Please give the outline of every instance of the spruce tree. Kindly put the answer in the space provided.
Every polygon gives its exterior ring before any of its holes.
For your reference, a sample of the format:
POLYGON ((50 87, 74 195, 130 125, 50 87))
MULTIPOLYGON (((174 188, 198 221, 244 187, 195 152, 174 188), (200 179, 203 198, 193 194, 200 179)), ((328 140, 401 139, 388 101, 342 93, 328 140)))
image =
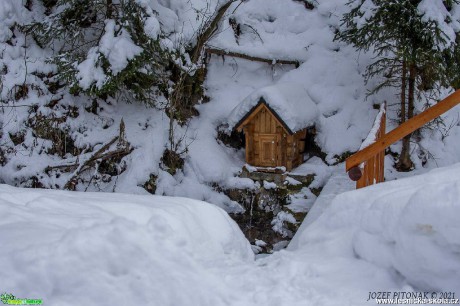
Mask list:
POLYGON ((49 60, 57 66, 57 79, 70 87, 71 92, 76 93, 82 92, 95 97, 104 98, 122 93, 130 96, 129 100, 137 100, 149 104, 154 104, 159 91, 167 91, 165 87, 167 83, 167 66, 175 53, 162 47, 160 43, 161 34, 160 25, 156 18, 156 13, 147 6, 142 6, 139 1, 123 0, 60 0, 54 1, 42 0, 48 14, 44 20, 24 26, 25 31, 31 34, 40 46, 54 48, 55 55, 49 60))
MULTIPOLYGON (((343 16, 341 28, 334 38, 354 45, 355 49, 374 52, 375 61, 368 66, 365 74, 366 80, 375 76, 383 76, 383 80, 371 93, 376 92, 385 87, 398 87, 400 91, 400 123, 414 116, 415 99, 421 92, 433 89, 438 86, 447 86, 451 85, 458 71, 456 60, 458 53, 457 33, 460 29, 458 16, 450 13, 460 9, 459 0, 353 0, 348 3, 350 11, 343 16)), ((396 166, 399 170, 406 171, 410 170, 413 166, 410 156, 410 136, 404 138, 399 160, 396 166)))

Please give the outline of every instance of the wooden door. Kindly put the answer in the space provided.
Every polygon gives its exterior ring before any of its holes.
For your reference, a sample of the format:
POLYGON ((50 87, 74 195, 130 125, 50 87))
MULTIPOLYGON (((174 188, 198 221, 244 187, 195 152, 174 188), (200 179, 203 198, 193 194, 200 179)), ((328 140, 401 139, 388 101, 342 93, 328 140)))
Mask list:
POLYGON ((277 135, 275 134, 259 134, 259 150, 260 162, 260 166, 267 167, 276 167, 276 157, 277 139, 277 135))

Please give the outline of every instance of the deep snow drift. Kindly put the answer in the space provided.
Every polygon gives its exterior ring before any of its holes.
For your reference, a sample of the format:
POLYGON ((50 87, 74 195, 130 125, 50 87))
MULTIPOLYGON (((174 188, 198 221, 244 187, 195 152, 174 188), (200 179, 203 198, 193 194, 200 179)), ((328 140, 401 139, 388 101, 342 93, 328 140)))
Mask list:
POLYGON ((447 168, 439 168, 426 174, 384 183, 338 195, 321 215, 308 226, 301 228, 292 241, 289 249, 294 250, 307 250, 314 253, 315 248, 321 249, 334 248, 339 249, 345 257, 351 256, 383 268, 407 282, 418 290, 453 291, 460 289, 460 226, 457 215, 460 211, 460 163, 447 168), (326 235, 329 239, 321 241, 326 235))
POLYGON ((66 192, 23 189, 0 186, 0 266, 1 289, 20 297, 43 298, 46 305, 213 305, 370 305, 367 299, 370 291, 454 291, 460 289, 460 226, 457 219, 460 213, 460 163, 448 168, 443 168, 418 177, 390 182, 339 195, 318 219, 299 232, 288 249, 254 261, 248 244, 236 225, 222 210, 202 202, 181 198, 66 192))
POLYGON ((19 189, 4 185, 0 187, 0 244, 1 290, 19 297, 41 297, 46 305, 222 305, 225 289, 220 278, 208 271, 213 266, 236 260, 242 261, 251 260, 254 256, 249 244, 237 226, 224 211, 206 203, 190 199, 116 194, 64 192, 19 189), (208 288, 213 288, 213 294, 208 293, 208 288))

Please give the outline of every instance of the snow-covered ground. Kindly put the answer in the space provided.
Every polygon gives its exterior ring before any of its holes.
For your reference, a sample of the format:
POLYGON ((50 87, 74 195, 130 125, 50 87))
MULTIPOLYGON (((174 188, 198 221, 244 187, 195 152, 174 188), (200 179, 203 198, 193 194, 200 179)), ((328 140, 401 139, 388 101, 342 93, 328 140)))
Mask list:
POLYGON ((213 267, 252 260, 254 255, 249 244, 236 224, 228 216, 226 212, 207 203, 189 199, 154 196, 135 196, 123 194, 88 193, 21 189, 3 185, 0 188, 0 254, 0 268, 1 290, 22 298, 30 297, 43 298, 45 305, 221 305, 227 304, 227 289, 221 276, 212 271, 213 267))
POLYGON ((442 168, 420 176, 386 183, 338 195, 319 218, 298 232, 293 244, 287 249, 255 261, 248 243, 234 222, 220 209, 206 203, 183 198, 123 195, 21 189, 0 185, 0 268, 1 290, 22 298, 42 298, 45 305, 210 305, 214 306, 227 305, 373 305, 374 301, 367 301, 370 291, 400 292, 451 291, 460 294, 460 226, 458 222, 460 211, 460 164, 447 168, 442 168))

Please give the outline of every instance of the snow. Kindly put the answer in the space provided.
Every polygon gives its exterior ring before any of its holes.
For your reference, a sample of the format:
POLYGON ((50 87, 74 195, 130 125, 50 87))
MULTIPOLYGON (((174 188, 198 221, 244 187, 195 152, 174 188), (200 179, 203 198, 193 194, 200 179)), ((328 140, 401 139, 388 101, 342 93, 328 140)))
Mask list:
MULTIPOLYGON (((376 5, 374 4, 372 0, 365 0, 362 4, 360 8, 360 13, 361 11, 362 16, 356 21, 358 29, 362 27, 366 22, 374 16, 375 12, 377 9, 376 5)), ((356 5, 357 1, 355 4, 356 5)))
POLYGON ((143 0, 138 0, 138 2, 144 3, 157 13, 159 22, 162 27, 162 32, 166 34, 165 43, 169 43, 176 46, 179 44, 187 45, 185 44, 193 43, 196 38, 196 31, 204 25, 207 24, 219 7, 223 4, 223 0, 196 0, 192 1, 186 0, 155 0, 151 1, 143 0))
POLYGON ((19 1, 11 0, 2 0, 0 3, 0 42, 6 41, 12 37, 13 33, 10 29, 11 26, 13 26, 17 19, 23 18, 28 15, 26 11, 22 5, 19 1))
MULTIPOLYGON (((242 306, 251 305, 325 305, 369 305, 369 291, 392 292, 457 291, 460 283, 460 227, 457 218, 460 212, 460 179, 458 175, 460 164, 415 177, 380 184, 336 196, 320 216, 297 233, 288 249, 254 260, 251 248, 234 222, 229 219, 225 212, 209 204, 189 199, 152 196, 136 196, 123 194, 84 193, 18 188, 0 185, 0 212, 3 217, 0 223, 0 255, 2 290, 21 297, 41 298, 49 305, 103 305, 125 304, 242 306)), ((290 215, 279 215, 279 221, 290 221, 290 215)))
MULTIPOLYGON (((127 66, 129 61, 142 53, 143 49, 134 44, 129 34, 123 29, 120 31, 116 26, 114 20, 106 20, 105 31, 99 44, 99 51, 106 57, 110 64, 113 75, 116 75, 123 70, 127 66)), ((152 26, 150 21, 148 24, 149 28, 152 26)))
POLYGON ((288 229, 286 227, 284 223, 289 223, 296 224, 297 222, 293 215, 290 213, 284 211, 280 211, 275 217, 272 221, 271 223, 273 231, 277 232, 277 233, 281 234, 282 237, 292 237, 293 233, 288 229))
MULTIPOLYGON (((81 150, 99 147, 117 134, 122 117, 126 125, 126 136, 133 148, 132 153, 123 159, 127 169, 109 182, 89 182, 90 172, 83 174, 85 181, 77 186, 77 190, 147 194, 142 187, 151 175, 157 176, 156 195, 182 196, 210 202, 230 212, 241 211, 241 206, 227 197, 221 190, 236 188, 258 188, 253 181, 236 177, 245 163, 244 148, 235 149, 227 147, 216 139, 218 127, 241 102, 252 93, 271 87, 273 96, 294 97, 287 89, 277 93, 279 87, 299 86, 299 95, 313 108, 317 109, 315 142, 327 156, 324 161, 319 158, 311 158, 292 173, 317 173, 311 188, 321 188, 330 176, 338 157, 345 153, 358 150, 371 129, 377 113, 372 106, 388 100, 388 130, 397 118, 397 92, 386 90, 367 98, 367 91, 373 88, 378 80, 370 80, 366 86, 362 76, 373 55, 363 52, 358 54, 352 47, 333 41, 334 34, 347 7, 348 0, 316 1, 314 10, 308 10, 300 3, 289 0, 254 0, 234 3, 208 46, 270 59, 286 59, 299 60, 301 66, 259 63, 231 57, 211 56, 207 67, 208 72, 204 87, 209 102, 194 106, 200 114, 191 119, 188 126, 176 126, 176 141, 181 139, 185 167, 172 176, 162 168, 161 159, 164 149, 168 147, 168 117, 163 110, 146 107, 135 102, 130 105, 121 99, 98 100, 97 114, 89 112, 93 99, 82 94, 76 97, 63 88, 54 93, 48 90, 45 81, 54 82, 53 78, 44 80, 37 76, 55 74, 55 67, 46 61, 53 53, 52 48, 42 49, 18 30, 13 34, 9 28, 15 23, 23 24, 45 19, 44 10, 39 1, 33 1, 33 11, 26 10, 21 1, 3 0, 0 4, 0 67, 2 110, 0 114, 1 160, 0 182, 18 186, 30 186, 30 180, 33 176, 46 188, 62 189, 72 172, 44 172, 47 166, 74 163, 87 157, 83 152, 80 156, 48 154, 52 145, 51 141, 37 136, 29 122, 36 116, 49 116, 53 121, 53 126, 67 132, 66 136, 81 150), (245 28, 237 42, 228 21, 232 16, 245 28), (14 95, 25 82, 29 85, 29 95, 16 101, 14 95), (18 133, 24 133, 24 142, 16 145, 11 140, 18 133), (69 107, 75 108, 79 115, 75 118, 67 116, 69 107), (60 100, 56 107, 49 107, 50 101, 60 100)), ((195 30, 208 21, 222 1, 189 0, 135 0, 145 8, 148 17, 144 26, 147 35, 160 37, 162 46, 177 47, 195 40, 195 30)), ((417 145, 411 144, 412 157, 419 172, 460 161, 458 107, 443 116, 447 127, 422 130, 422 141, 417 145)), ((79 69, 88 72, 81 76, 81 87, 90 86, 92 81, 101 87, 107 77, 100 67, 95 67, 98 54, 95 49, 79 69)), ((315 197, 306 189, 293 199, 296 209, 302 210, 311 205, 315 197)), ((393 158, 387 157, 385 175, 393 179, 403 175, 392 170, 393 158)), ((456 20, 460 15, 459 6, 455 5, 450 13, 456 20)), ((294 118, 299 111, 307 113, 305 107, 295 108, 294 118)), ((415 111, 420 111, 424 103, 420 103, 415 111)), ((160 104, 165 102, 163 97, 157 97, 160 104)), ((110 52, 129 52, 121 49, 110 52)))
POLYGON ((97 65, 98 60, 100 55, 98 52, 97 48, 92 48, 88 53, 87 57, 84 61, 77 65, 77 78, 79 82, 79 86, 80 86, 84 89, 89 89, 94 82, 97 88, 102 88, 106 82, 108 78, 101 67, 97 65))
POLYGON ((293 178, 288 176, 285 181, 288 185, 292 185, 294 186, 303 184, 297 180, 293 178))
POLYGON ((290 83, 279 83, 275 85, 265 87, 257 90, 244 99, 230 114, 227 122, 229 131, 236 127, 236 124, 256 106, 260 103, 261 99, 280 117, 290 130, 294 133, 309 126, 313 126, 318 120, 319 112, 317 107, 308 94, 304 86, 300 84, 290 83))
POLYGON ((22 189, 0 185, 0 213, 2 217, 0 224, 0 258, 2 291, 11 292, 18 296, 43 298, 46 305, 93 305, 97 300, 97 305, 142 304, 150 300, 156 305, 223 305, 225 288, 220 278, 209 270, 220 262, 252 262, 253 254, 249 244, 234 221, 222 210, 210 204, 190 199, 153 196, 137 196, 122 194, 86 193, 22 189), (213 293, 209 294, 209 288, 213 288, 213 293))
POLYGON ((376 117, 373 125, 369 133, 369 134, 363 142, 359 149, 359 151, 360 151, 374 143, 375 143, 379 130, 381 126, 383 116, 386 113, 385 104, 384 102, 380 107, 379 112, 376 117))
POLYGON ((335 197, 321 215, 297 232, 294 244, 290 247, 294 250, 311 248, 328 245, 334 249, 350 253, 344 256, 351 256, 386 270, 396 272, 412 287, 424 291, 457 291, 460 284, 460 259, 457 254, 460 247, 460 227, 456 217, 460 211, 460 178, 458 174, 460 163, 450 167, 437 169, 426 174, 375 185, 355 191, 342 193, 335 197), (325 241, 320 242, 326 235, 338 244, 334 246, 325 241))
POLYGON ((272 182, 269 182, 264 180, 263 183, 264 190, 265 189, 267 190, 272 189, 276 189, 277 187, 276 183, 272 182))
POLYGON ((349 178, 347 173, 344 171, 343 167, 337 167, 333 173, 329 175, 325 184, 323 182, 323 188, 320 194, 317 198, 314 198, 314 203, 311 203, 307 215, 300 226, 297 233, 290 242, 290 248, 298 248, 300 245, 300 237, 302 237, 301 233, 307 230, 311 223, 317 220, 328 208, 331 204, 334 198, 339 194, 353 190, 356 188, 356 183, 349 178))
POLYGON ((331 46, 332 42, 328 38, 330 29, 325 25, 316 11, 308 11, 302 3, 291 1, 278 1, 252 0, 240 6, 231 16, 240 24, 241 35, 237 38, 227 18, 221 28, 221 32, 208 43, 209 47, 276 60, 278 59, 297 60, 303 61, 308 58, 308 47, 317 44, 331 46))
POLYGON ((160 24, 157 18, 151 17, 150 17, 146 20, 145 24, 144 29, 146 33, 149 37, 153 39, 157 39, 160 33, 160 24))
POLYGON ((309 175, 314 174, 315 176, 314 180, 310 186, 310 187, 314 188, 318 188, 324 186, 326 182, 330 177, 334 167, 330 167, 326 164, 319 157, 313 156, 307 160, 307 161, 291 171, 290 174, 294 175, 305 176, 309 175))
MULTIPOLYGON (((118 30, 114 20, 106 20, 104 35, 102 36, 98 46, 90 49, 87 57, 84 61, 77 65, 77 78, 79 81, 79 85, 84 89, 89 89, 94 82, 96 86, 99 89, 103 87, 108 79, 102 68, 98 63, 100 55, 104 55, 111 67, 111 73, 115 76, 128 66, 129 61, 142 53, 143 49, 136 45, 135 45, 130 36, 124 29, 118 30)), ((151 21, 149 21, 148 26, 152 27, 151 21)))
POLYGON ((460 25, 459 20, 455 18, 449 13, 444 5, 443 1, 439 0, 422 0, 418 5, 417 9, 423 16, 421 21, 428 23, 431 21, 435 22, 441 31, 442 39, 435 47, 441 51, 447 48, 451 47, 452 44, 455 43, 456 38, 456 34, 460 29, 460 25))

